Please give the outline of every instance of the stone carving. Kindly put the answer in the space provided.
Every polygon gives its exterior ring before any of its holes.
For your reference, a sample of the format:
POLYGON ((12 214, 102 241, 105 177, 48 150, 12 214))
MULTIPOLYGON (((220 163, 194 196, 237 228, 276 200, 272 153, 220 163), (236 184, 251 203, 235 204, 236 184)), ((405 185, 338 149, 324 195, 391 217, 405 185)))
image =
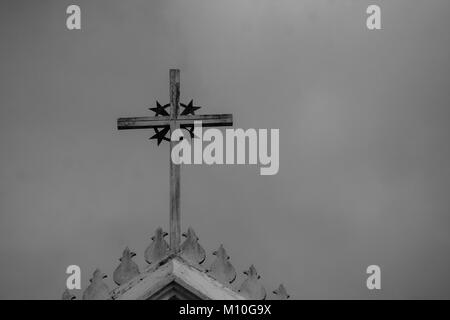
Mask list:
POLYGON ((163 232, 162 228, 157 228, 154 235, 151 239, 153 242, 149 245, 145 251, 145 255, 144 256, 146 261, 150 264, 154 263, 161 260, 167 255, 169 251, 169 247, 167 243, 164 238, 168 235, 167 232, 163 232))
POLYGON ((208 274, 210 275, 220 282, 225 284, 229 284, 233 282, 236 278, 236 273, 235 269, 232 264, 228 260, 231 258, 227 254, 222 244, 218 250, 212 253, 217 257, 213 262, 208 270, 208 274))
POLYGON ((266 293, 265 289, 259 281, 260 277, 257 272, 254 266, 252 264, 248 271, 244 271, 244 274, 248 276, 241 285, 238 291, 244 296, 248 299, 253 300, 264 300, 266 297, 266 293))
POLYGON ((183 233, 183 235, 186 239, 181 246, 181 257, 194 264, 199 264, 203 263, 206 257, 205 251, 202 246, 198 242, 199 238, 198 238, 193 229, 189 226, 187 233, 183 233))
POLYGON ((275 295, 275 299, 278 300, 285 300, 289 299, 290 295, 287 292, 283 284, 279 284, 281 285, 277 288, 279 289, 274 290, 273 293, 275 295))
POLYGON ((90 280, 90 284, 86 289, 83 294, 83 300, 105 300, 109 298, 109 289, 107 285, 103 280, 103 279, 107 277, 107 275, 103 273, 98 269, 96 269, 93 274, 93 276, 90 280))
POLYGON ((62 300, 74 300, 76 299, 75 295, 71 294, 69 290, 66 288, 62 295, 62 300))
POLYGON ((133 251, 132 253, 128 247, 123 251, 122 257, 118 260, 120 260, 120 264, 115 270, 113 274, 113 279, 116 284, 121 285, 127 282, 136 276, 140 274, 138 266, 132 259, 136 255, 133 251))

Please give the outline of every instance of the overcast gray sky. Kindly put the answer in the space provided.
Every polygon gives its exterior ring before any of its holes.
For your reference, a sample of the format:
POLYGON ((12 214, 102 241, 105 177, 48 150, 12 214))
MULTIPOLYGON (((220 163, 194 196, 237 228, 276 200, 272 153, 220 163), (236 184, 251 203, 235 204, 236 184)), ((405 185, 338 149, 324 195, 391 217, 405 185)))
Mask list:
POLYGON ((117 132, 117 117, 150 115, 156 99, 168 103, 168 74, 171 67, 181 68, 181 102, 194 99, 204 113, 233 113, 236 128, 280 128, 280 172, 274 176, 260 176, 258 166, 183 166, 181 173, 182 229, 193 226, 208 254, 223 243, 239 273, 254 263, 268 291, 283 283, 294 298, 450 298, 450 211, 450 114, 449 109, 450 5, 449 0, 417 0, 365 1, 336 0, 118 1, 0 1, 0 147, 0 298, 58 299, 65 287, 65 268, 73 263, 81 266, 83 288, 97 266, 111 276, 126 245, 136 250, 139 267, 144 268, 143 253, 156 227, 168 227, 169 206, 168 169, 168 146, 148 141, 151 131, 117 132), (382 291, 370 293, 365 286, 367 265, 378 264, 382 272, 382 291), (365 26, 367 5, 378 4, 382 7, 382 31, 368 31, 365 26), (82 11, 82 31, 68 31, 65 25, 67 5, 79 4, 82 11))

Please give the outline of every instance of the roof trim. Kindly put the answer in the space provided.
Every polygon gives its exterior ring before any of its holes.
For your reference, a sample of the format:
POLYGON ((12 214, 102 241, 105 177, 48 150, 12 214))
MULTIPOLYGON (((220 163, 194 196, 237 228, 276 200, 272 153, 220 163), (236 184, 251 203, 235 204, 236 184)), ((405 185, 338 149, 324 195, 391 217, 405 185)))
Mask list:
POLYGON ((237 293, 216 280, 203 271, 191 265, 179 256, 171 255, 155 266, 151 266, 141 275, 116 289, 111 293, 112 299, 121 300, 144 300, 151 299, 169 285, 174 282, 200 298, 206 300, 210 299, 215 300, 245 300, 245 297, 237 293))

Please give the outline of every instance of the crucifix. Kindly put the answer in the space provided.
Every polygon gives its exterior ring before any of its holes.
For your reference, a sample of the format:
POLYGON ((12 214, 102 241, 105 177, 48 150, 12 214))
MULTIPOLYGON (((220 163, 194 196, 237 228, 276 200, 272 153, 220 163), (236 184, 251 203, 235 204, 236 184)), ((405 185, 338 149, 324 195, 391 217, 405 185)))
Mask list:
POLYGON ((180 233, 181 229, 180 214, 180 165, 172 162, 171 156, 172 150, 176 143, 170 139, 171 134, 178 127, 188 130, 192 139, 194 136, 194 121, 202 121, 202 127, 210 127, 233 126, 232 114, 195 115, 195 111, 201 108, 193 105, 193 99, 187 104, 180 104, 184 109, 179 116, 180 76, 180 69, 170 69, 170 103, 162 106, 157 100, 155 108, 150 108, 156 115, 152 117, 143 117, 119 118, 117 122, 118 130, 143 129, 153 129, 155 133, 150 139, 157 139, 158 146, 162 141, 170 141, 170 147, 169 157, 170 161, 170 248, 172 252, 178 253, 180 246, 180 233), (165 111, 170 106, 170 112, 165 111))

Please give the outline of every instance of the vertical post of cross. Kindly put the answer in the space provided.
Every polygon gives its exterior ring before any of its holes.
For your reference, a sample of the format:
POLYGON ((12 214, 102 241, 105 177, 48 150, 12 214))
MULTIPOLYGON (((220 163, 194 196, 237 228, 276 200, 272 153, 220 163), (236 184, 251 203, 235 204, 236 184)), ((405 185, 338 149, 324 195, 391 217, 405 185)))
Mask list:
MULTIPOLYGON (((173 148, 176 142, 171 140, 170 143, 170 217, 170 248, 173 253, 178 253, 180 248, 181 233, 180 210, 180 164, 174 164, 171 156, 173 148)), ((171 105, 170 122, 170 135, 176 128, 176 120, 178 115, 180 91, 180 69, 170 69, 170 101, 171 105)))

